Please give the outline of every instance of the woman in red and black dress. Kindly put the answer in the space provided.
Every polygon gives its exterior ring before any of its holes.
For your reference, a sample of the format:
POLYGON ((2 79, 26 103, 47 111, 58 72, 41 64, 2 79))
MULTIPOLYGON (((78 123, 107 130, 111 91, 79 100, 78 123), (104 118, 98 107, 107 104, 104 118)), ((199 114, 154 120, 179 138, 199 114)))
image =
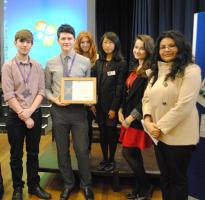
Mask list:
POLYGON ((118 113, 119 120, 122 125, 120 136, 120 140, 123 146, 122 153, 124 157, 135 174, 137 183, 133 191, 127 194, 127 198, 131 199, 135 198, 145 200, 149 199, 152 192, 152 187, 147 178, 143 164, 143 160, 142 155, 140 151, 151 146, 151 141, 148 135, 144 131, 141 123, 142 115, 142 98, 148 81, 146 71, 150 66, 150 58, 153 52, 154 46, 153 40, 150 36, 146 35, 138 35, 135 40, 133 51, 134 59, 133 66, 126 80, 123 96, 123 102, 121 107, 118 113))

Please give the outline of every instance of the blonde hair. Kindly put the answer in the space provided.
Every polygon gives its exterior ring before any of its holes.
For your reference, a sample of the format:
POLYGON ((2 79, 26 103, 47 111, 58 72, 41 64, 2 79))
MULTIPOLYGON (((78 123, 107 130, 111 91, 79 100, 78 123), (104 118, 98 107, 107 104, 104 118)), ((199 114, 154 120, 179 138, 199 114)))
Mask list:
POLYGON ((97 57, 96 45, 95 44, 92 36, 90 32, 80 32, 77 37, 76 40, 74 48, 75 48, 76 52, 82 55, 83 55, 84 52, 82 50, 80 46, 81 40, 85 37, 87 37, 90 43, 90 49, 88 51, 88 57, 93 65, 95 64, 97 57))

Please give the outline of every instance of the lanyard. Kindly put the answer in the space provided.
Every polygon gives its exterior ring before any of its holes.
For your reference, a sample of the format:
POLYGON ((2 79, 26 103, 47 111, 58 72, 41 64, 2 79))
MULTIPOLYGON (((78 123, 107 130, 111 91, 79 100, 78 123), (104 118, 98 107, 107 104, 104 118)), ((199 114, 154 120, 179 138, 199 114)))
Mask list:
POLYGON ((22 71, 19 63, 16 58, 15 56, 15 62, 18 67, 19 70, 22 78, 25 85, 27 85, 29 81, 31 73, 32 63, 30 63, 30 69, 28 74, 27 77, 25 77, 22 71))
POLYGON ((71 62, 70 66, 68 67, 67 63, 65 63, 61 55, 60 56, 61 62, 64 68, 64 77, 69 77, 73 66, 74 60, 75 62, 76 53, 75 53, 71 62))

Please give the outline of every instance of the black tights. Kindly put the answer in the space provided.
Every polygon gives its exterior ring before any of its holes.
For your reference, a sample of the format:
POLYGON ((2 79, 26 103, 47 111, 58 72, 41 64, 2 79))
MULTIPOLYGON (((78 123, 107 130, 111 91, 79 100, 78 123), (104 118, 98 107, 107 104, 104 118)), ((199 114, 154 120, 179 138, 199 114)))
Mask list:
POLYGON ((100 143, 103 155, 103 159, 106 161, 113 162, 117 146, 118 138, 117 128, 114 126, 99 125, 100 135, 100 143), (108 154, 109 152, 109 156, 108 154))
POLYGON ((139 191, 140 190, 146 190, 149 185, 146 173, 145 172, 144 166, 143 163, 143 159, 140 148, 134 147, 123 147, 122 152, 123 156, 128 163, 130 167, 133 171, 136 177, 136 186, 135 190, 139 191))
POLYGON ((3 187, 3 180, 1 170, 1 164, 0 166, 0 187, 3 187))

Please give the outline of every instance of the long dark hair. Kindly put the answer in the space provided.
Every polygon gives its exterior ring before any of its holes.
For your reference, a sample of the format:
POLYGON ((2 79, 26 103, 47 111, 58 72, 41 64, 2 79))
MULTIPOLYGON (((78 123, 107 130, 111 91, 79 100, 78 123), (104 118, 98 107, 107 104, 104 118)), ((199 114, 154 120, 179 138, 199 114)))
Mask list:
POLYGON ((106 54, 103 49, 102 46, 103 40, 106 38, 110 40, 114 43, 115 47, 113 53, 112 60, 117 61, 125 60, 124 59, 123 55, 122 57, 121 49, 121 45, 120 40, 117 34, 113 32, 107 32, 101 37, 99 45, 99 59, 102 60, 106 60, 106 54))
POLYGON ((166 38, 170 38, 174 40, 177 48, 178 48, 178 51, 175 59, 173 62, 170 73, 166 75, 165 81, 169 79, 169 78, 174 81, 177 75, 183 76, 184 74, 185 69, 189 63, 193 63, 192 55, 192 51, 191 46, 182 34, 178 31, 172 30, 168 30, 170 31, 163 32, 157 39, 155 48, 152 61, 152 73, 150 78, 153 77, 154 77, 153 81, 153 85, 155 83, 158 77, 158 61, 161 61, 161 58, 159 54, 160 48, 160 43, 162 39, 166 38))
MULTIPOLYGON (((141 68, 138 73, 143 76, 146 76, 146 70, 150 68, 151 61, 151 57, 154 51, 154 41, 152 37, 148 35, 137 35, 134 42, 133 49, 137 40, 141 40, 142 41, 144 45, 144 49, 146 53, 146 57, 143 63, 141 68)), ((139 62, 138 60, 134 58, 134 55, 131 62, 131 71, 137 70, 135 69, 139 66, 139 62)))

